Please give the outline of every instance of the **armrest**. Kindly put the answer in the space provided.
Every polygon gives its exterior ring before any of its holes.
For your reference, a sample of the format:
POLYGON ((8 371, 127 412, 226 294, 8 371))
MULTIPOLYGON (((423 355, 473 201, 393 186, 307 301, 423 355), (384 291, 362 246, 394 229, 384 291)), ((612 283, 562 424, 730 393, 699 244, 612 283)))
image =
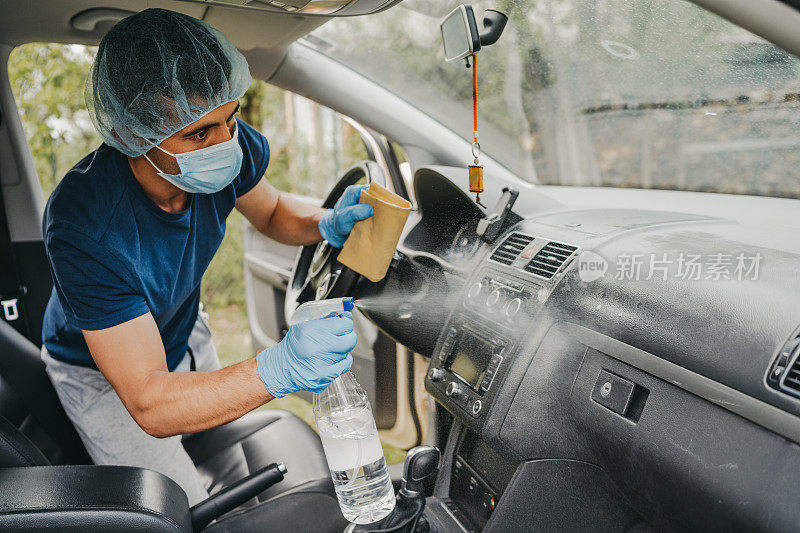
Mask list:
POLYGON ((0 530, 71 531, 104 531, 141 530, 165 532, 191 532, 191 522, 187 497, 184 492, 174 481, 159 473, 139 468, 120 466, 38 466, 0 469, 0 530))
POLYGON ((288 469, 281 463, 273 463, 228 486, 191 508, 191 520, 194 531, 200 531, 213 520, 256 496, 271 486, 283 480, 288 469))

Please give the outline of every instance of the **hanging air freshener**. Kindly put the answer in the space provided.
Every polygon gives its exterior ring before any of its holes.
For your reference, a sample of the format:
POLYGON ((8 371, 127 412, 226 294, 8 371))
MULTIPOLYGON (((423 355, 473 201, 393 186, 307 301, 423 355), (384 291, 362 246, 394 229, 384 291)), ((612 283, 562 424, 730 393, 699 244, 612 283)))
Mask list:
MULTIPOLYGON (((468 166, 469 172, 469 191, 477 194, 475 200, 478 205, 485 207, 480 200, 480 193, 484 191, 483 182, 483 166, 479 165, 480 145, 478 139, 477 76, 477 54, 472 54, 472 76, 473 124, 473 135, 472 154, 474 159, 473 164, 468 166)), ((469 59, 467 59, 467 67, 469 67, 469 59)))
POLYGON ((485 11, 483 20, 484 32, 478 35, 477 25, 472 7, 466 4, 462 4, 452 11, 440 24, 446 61, 450 62, 466 59, 466 67, 470 68, 470 56, 472 61, 473 142, 472 146, 473 164, 468 165, 469 191, 476 193, 475 200, 477 204, 486 207, 481 203, 480 194, 484 191, 483 180, 483 166, 479 163, 480 147, 478 139, 478 104, 477 81, 477 53, 481 47, 493 44, 498 40, 504 29, 508 18, 502 13, 489 9, 485 11))

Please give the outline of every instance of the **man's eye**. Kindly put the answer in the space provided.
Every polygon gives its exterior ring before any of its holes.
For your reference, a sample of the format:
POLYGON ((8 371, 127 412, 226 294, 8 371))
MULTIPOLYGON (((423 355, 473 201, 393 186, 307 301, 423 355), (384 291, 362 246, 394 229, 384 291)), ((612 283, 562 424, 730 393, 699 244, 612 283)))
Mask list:
POLYGON ((192 139, 197 141, 201 141, 205 139, 208 133, 208 130, 204 130, 200 132, 199 132, 193 136, 192 135, 192 139))

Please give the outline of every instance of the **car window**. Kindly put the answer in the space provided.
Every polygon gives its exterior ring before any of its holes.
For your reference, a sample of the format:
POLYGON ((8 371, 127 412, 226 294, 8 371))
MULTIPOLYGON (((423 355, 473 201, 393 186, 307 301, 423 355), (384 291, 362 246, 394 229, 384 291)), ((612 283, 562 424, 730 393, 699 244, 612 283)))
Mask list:
POLYGON ((247 103, 257 95, 260 100, 260 122, 254 118, 252 124, 268 138, 270 145, 271 156, 267 177, 272 184, 281 190, 322 199, 344 171, 357 162, 369 159, 365 143, 359 133, 343 115, 304 97, 261 83, 258 89, 252 87, 243 100, 247 103))
MULTIPOLYGON (((49 195, 67 171, 102 142, 92 124, 84 104, 83 87, 96 51, 95 47, 46 43, 30 43, 14 48, 8 66, 12 88, 45 197, 49 195)), ((345 170, 358 161, 368 159, 366 147, 358 131, 340 114, 303 97, 256 80, 242 99, 241 117, 264 134, 270 142, 271 156, 266 178, 280 190, 314 197, 322 198, 345 170)))
MULTIPOLYGON (((509 15, 509 23, 499 42, 478 52, 481 149, 524 179, 547 184, 649 188, 797 197, 800 191, 796 168, 800 168, 800 60, 736 25, 685 0, 477 0, 472 2, 479 24, 485 8, 499 9, 509 15)), ((406 0, 394 8, 371 16, 334 19, 313 32, 304 42, 396 93, 467 140, 471 140, 471 80, 463 62, 445 64, 438 23, 462 0, 435 2, 406 0)))

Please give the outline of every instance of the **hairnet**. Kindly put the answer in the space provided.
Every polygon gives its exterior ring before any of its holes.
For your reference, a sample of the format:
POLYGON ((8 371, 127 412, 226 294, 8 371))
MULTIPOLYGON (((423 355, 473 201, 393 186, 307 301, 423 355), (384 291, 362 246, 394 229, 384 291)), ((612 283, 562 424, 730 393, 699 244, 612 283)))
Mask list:
POLYGON ((221 105, 240 98, 251 84, 251 77, 246 60, 222 33, 201 21, 183 14, 161 9, 147 9, 122 20, 110 29, 100 43, 85 89, 86 104, 93 123, 106 143, 132 157, 141 155, 163 140, 221 105))

